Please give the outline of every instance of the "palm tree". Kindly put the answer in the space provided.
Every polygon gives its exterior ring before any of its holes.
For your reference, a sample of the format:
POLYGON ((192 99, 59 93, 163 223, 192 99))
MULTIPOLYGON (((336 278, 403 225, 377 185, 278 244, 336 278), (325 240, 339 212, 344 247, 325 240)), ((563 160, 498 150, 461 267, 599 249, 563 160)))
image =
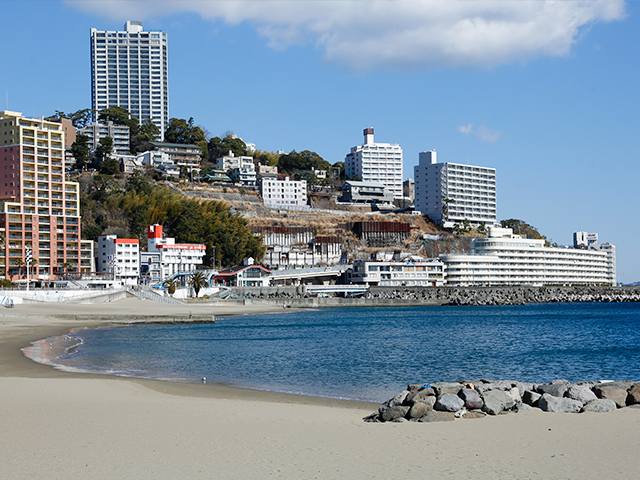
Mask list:
POLYGON ((196 271, 190 276, 188 284, 190 287, 194 289, 196 298, 197 298, 201 289, 208 287, 207 277, 200 271, 196 271))
POLYGON ((21 259, 16 259, 15 264, 15 265, 19 267, 19 268, 18 278, 20 278, 22 269, 22 266, 25 265, 24 261, 21 259))
POLYGON ((72 268, 73 266, 73 265, 67 262, 66 262, 59 266, 63 269, 63 273, 65 274, 68 273, 68 269, 72 268))
POLYGON ((177 284, 176 278, 172 278, 165 281, 163 284, 167 289, 167 291, 171 296, 175 293, 177 284))

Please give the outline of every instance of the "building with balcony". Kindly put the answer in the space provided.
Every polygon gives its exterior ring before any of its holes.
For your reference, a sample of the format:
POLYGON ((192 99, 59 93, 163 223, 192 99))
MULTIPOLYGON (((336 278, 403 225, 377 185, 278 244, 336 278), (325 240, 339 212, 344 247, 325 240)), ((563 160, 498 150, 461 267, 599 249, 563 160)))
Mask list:
POLYGON ((437 163, 437 156, 435 151, 426 151, 419 154, 419 165, 414 167, 415 192, 415 210, 427 215, 436 223, 448 228, 452 227, 456 224, 461 224, 466 220, 471 226, 490 225, 495 224, 497 220, 496 199, 496 170, 492 168, 451 163, 437 163))
POLYGON ((120 239, 115 235, 100 235, 98 239, 97 265, 98 273, 112 273, 115 284, 120 283, 127 285, 138 285, 140 276, 140 260, 139 239, 120 239))
POLYGON ((91 106, 96 112, 113 106, 125 108, 140 124, 149 119, 160 129, 159 139, 163 139, 169 116, 168 91, 168 49, 167 34, 160 31, 144 31, 142 23, 138 21, 126 21, 123 31, 101 31, 91 28, 91 106))
POLYGON ((202 151, 200 147, 196 145, 178 144, 155 142, 151 142, 155 150, 167 154, 169 159, 178 167, 184 166, 190 171, 200 171, 200 167, 202 151))
POLYGON ((307 182, 304 180, 296 181, 287 176, 282 180, 267 178, 262 178, 260 182, 260 193, 262 197, 264 205, 275 208, 282 207, 308 208, 307 201, 307 182))
POLYGON ((128 126, 115 124, 111 121, 104 123, 94 122, 76 131, 78 135, 85 135, 89 137, 89 148, 94 152, 98 147, 102 138, 109 137, 113 138, 113 155, 125 155, 129 154, 130 148, 130 130, 128 126))
POLYGON ((364 284, 370 286, 442 286, 446 283, 445 266, 440 259, 428 259, 427 260, 402 262, 398 261, 366 261, 358 260, 354 262, 350 282, 354 284, 364 284))
POLYGON ((388 190, 386 186, 380 183, 355 181, 350 180, 342 183, 342 196, 338 198, 338 202, 361 204, 376 204, 393 205, 393 194, 388 190))
POLYGON ((374 142, 374 128, 366 128, 364 132, 364 145, 352 147, 345 160, 345 173, 348 179, 357 176, 360 181, 364 182, 381 183, 389 190, 394 198, 401 198, 403 194, 403 152, 400 145, 374 142))
POLYGON ((4 172, 4 179, 0 179, 0 227, 5 229, 5 262, 2 275, 17 281, 24 277, 25 270, 22 266, 27 248, 33 251, 33 263, 30 269, 31 278, 50 280, 63 270, 61 266, 68 263, 71 267, 68 272, 77 272, 81 267, 81 233, 79 184, 65 180, 64 152, 65 148, 65 136, 62 124, 39 118, 26 118, 20 112, 0 111, 0 167, 4 172))
POLYGON ((562 247, 546 247, 544 239, 529 239, 513 234, 512 229, 489 226, 489 238, 476 238, 471 240, 471 254, 448 254, 439 256, 446 265, 447 284, 451 286, 489 286, 512 285, 539 286, 550 285, 615 285, 615 248, 589 249, 562 247))

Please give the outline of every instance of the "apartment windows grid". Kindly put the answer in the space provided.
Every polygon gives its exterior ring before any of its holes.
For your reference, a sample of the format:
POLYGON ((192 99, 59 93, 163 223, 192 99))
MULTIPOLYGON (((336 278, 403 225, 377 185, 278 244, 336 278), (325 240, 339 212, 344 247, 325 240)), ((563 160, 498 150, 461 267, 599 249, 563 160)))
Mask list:
POLYGON ((466 220, 475 225, 493 225, 497 220, 496 187, 496 170, 492 168, 450 163, 437 163, 436 151, 427 151, 419 153, 419 165, 414 167, 415 193, 415 209, 430 216, 436 223, 449 227, 466 220), (447 215, 443 219, 443 213, 446 209, 447 215))
POLYGON ((101 31, 91 28, 91 42, 92 108, 98 111, 113 106, 118 106, 126 109, 141 123, 148 119, 158 126, 160 134, 158 139, 162 139, 168 123, 168 46, 166 33, 155 31, 144 31, 141 22, 127 21, 124 27, 126 31, 101 31), (149 97, 155 97, 155 102, 149 103, 149 97))

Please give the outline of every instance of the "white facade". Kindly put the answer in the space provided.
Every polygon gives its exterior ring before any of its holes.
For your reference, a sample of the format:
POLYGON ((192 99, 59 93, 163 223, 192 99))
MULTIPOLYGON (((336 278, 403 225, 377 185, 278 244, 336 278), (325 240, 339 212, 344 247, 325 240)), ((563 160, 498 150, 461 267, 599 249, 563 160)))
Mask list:
POLYGON ((476 238, 471 241, 471 254, 449 254, 439 256, 446 265, 447 277, 447 284, 451 286, 494 285, 522 285, 533 286, 556 285, 584 285, 615 284, 615 247, 612 251, 613 256, 605 251, 578 249, 563 247, 546 247, 543 239, 526 239, 512 233, 511 229, 506 228, 489 227, 489 238, 476 238))
POLYGON ((102 235, 98 237, 98 248, 96 264, 97 271, 101 273, 112 273, 116 282, 120 281, 125 284, 130 285, 137 285, 139 282, 140 271, 139 252, 139 239, 118 239, 117 235, 102 235))
POLYGON ((380 143, 374 143, 374 128, 366 128, 364 132, 364 145, 352 147, 345 160, 345 173, 348 179, 357 175, 360 181, 382 183, 392 192, 394 198, 402 198, 403 168, 403 150, 398 144, 380 143))
POLYGON ((128 126, 122 125, 117 125, 110 121, 106 123, 93 122, 89 125, 78 130, 76 133, 88 136, 90 149, 95 151, 98 147, 101 139, 110 136, 113 140, 113 155, 128 155, 130 150, 130 130, 128 126))
POLYGON ((438 259, 429 259, 418 262, 370 261, 357 260, 353 265, 353 272, 351 276, 351 283, 362 283, 367 285, 382 286, 443 286, 445 283, 445 267, 443 262, 438 259))
POLYGON ((260 193, 263 199, 264 205, 271 207, 277 207, 281 206, 288 207, 307 207, 307 182, 304 180, 297 181, 289 179, 291 177, 285 177, 285 180, 280 180, 268 178, 262 178, 260 182, 260 193))
POLYGON ((142 265, 144 266, 145 276, 152 282, 162 281, 177 273, 185 273, 194 272, 198 265, 202 265, 206 250, 206 246, 202 244, 176 244, 174 238, 163 238, 162 225, 153 225, 148 227, 148 252, 142 252, 142 265))
POLYGON ((95 28, 91 28, 91 75, 92 109, 99 111, 112 106, 118 106, 126 109, 141 123, 149 119, 159 128, 161 139, 168 124, 168 55, 167 34, 159 31, 143 31, 142 23, 137 21, 126 21, 123 31, 99 31, 95 28))
POLYGON ((495 224, 497 220, 496 197, 496 170, 491 168, 451 163, 437 163, 437 156, 435 151, 428 151, 419 153, 419 164, 414 167, 415 193, 415 210, 430 216, 433 221, 448 228, 468 220, 470 224, 477 226, 481 224, 488 225, 495 224), (447 213, 443 219, 443 212, 446 208, 447 213), (449 200, 445 205, 445 199, 449 200))

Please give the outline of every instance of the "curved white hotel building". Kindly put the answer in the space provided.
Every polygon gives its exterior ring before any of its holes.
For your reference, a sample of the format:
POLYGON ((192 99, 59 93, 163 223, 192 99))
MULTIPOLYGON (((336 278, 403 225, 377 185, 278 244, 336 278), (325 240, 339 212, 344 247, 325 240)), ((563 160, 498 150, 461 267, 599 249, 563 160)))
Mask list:
POLYGON ((616 284, 615 247, 609 244, 592 246, 588 249, 561 247, 546 247, 543 239, 527 239, 513 234, 511 229, 505 228, 489 227, 489 237, 472 239, 471 254, 448 254, 439 256, 446 265, 447 285, 454 286, 523 285, 532 286, 555 285, 581 285, 616 284))

